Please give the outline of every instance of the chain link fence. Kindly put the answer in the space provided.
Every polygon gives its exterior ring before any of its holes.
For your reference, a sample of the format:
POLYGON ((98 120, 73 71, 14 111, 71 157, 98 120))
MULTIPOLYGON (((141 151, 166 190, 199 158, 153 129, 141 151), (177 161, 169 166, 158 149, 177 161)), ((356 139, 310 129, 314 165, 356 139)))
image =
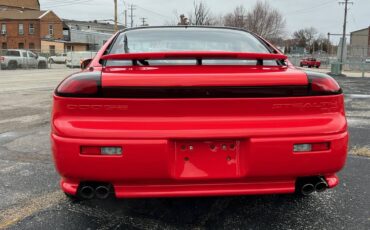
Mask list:
MULTIPOLYGON (((64 53, 52 51, 34 50, 0 49, 0 70, 25 69, 63 68, 79 68, 82 61, 86 59, 92 58, 96 55, 97 51, 82 51, 64 52, 64 53)), ((342 71, 346 71, 359 72, 370 77, 370 47, 362 47, 348 46, 347 51, 346 61, 342 67, 342 71)), ((329 55, 326 53, 317 53, 315 54, 293 54, 288 56, 293 65, 299 67, 302 59, 311 58, 315 58, 321 62, 320 69, 327 70, 329 73, 332 69, 333 65, 339 64, 338 57, 333 55, 329 55)))
MULTIPOLYGON (((361 73, 362 76, 370 76, 370 47, 347 46, 347 52, 345 55, 345 60, 342 67, 342 71, 346 72, 350 72, 361 73)), ((337 55, 329 55, 326 53, 316 53, 314 54, 296 54, 288 55, 289 59, 293 65, 299 67, 302 60, 308 58, 314 58, 322 63, 320 69, 324 69, 328 72, 332 72, 333 68, 341 64, 337 55)))

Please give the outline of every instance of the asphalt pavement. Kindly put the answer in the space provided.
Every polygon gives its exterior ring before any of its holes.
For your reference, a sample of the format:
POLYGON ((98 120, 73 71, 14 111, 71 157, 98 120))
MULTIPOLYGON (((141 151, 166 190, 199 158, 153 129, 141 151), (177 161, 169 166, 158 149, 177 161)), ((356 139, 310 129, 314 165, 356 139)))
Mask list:
POLYGON ((17 229, 370 229, 370 158, 362 156, 370 156, 370 79, 337 77, 337 81, 344 87, 350 134, 350 152, 345 169, 340 174, 341 184, 336 188, 320 194, 315 194, 309 197, 299 197, 292 195, 249 196, 235 197, 186 198, 166 199, 131 199, 117 200, 112 198, 105 201, 96 200, 79 202, 70 202, 59 189, 59 177, 55 171, 50 152, 49 140, 51 99, 53 89, 63 78, 76 70, 58 69, 50 70, 32 70, 0 71, 0 228, 17 229))

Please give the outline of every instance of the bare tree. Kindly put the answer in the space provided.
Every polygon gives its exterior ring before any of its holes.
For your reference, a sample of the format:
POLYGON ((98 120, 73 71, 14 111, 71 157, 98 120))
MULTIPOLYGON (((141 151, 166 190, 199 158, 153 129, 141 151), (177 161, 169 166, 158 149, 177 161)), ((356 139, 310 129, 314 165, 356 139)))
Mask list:
POLYGON ((187 19, 183 13, 181 16, 180 14, 180 23, 179 21, 178 25, 188 25, 189 24, 188 19, 188 17, 187 19))
POLYGON ((246 23, 245 28, 259 35, 268 39, 274 39, 283 35, 286 24, 285 20, 282 14, 276 9, 271 8, 268 2, 258 1, 254 7, 251 11, 247 13, 246 23))
POLYGON ((226 26, 242 28, 245 28, 246 26, 247 10, 243 7, 245 6, 239 5, 241 6, 236 7, 232 13, 229 13, 224 16, 224 25, 226 26))
POLYGON ((213 19, 211 15, 210 9, 206 4, 206 3, 202 1, 203 0, 197 1, 195 0, 193 4, 194 4, 194 7, 193 12, 190 13, 189 20, 190 24, 195 25, 212 25, 213 23, 213 19))
POLYGON ((296 41, 296 45, 312 50, 314 49, 313 47, 315 44, 315 40, 317 33, 318 33, 316 29, 312 27, 308 27, 310 28, 301 29, 293 33, 293 37, 296 41))

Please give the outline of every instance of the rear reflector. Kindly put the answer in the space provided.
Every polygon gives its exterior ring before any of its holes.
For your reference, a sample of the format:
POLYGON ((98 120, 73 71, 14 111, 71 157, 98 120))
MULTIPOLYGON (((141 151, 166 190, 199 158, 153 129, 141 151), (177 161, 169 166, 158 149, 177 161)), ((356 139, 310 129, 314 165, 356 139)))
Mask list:
POLYGON ((295 144, 293 148, 293 151, 296 152, 308 152, 325 151, 330 150, 330 142, 322 142, 324 143, 320 143, 304 144, 295 144))
POLYGON ((112 156, 117 155, 122 155, 122 147, 106 147, 88 146, 82 146, 80 151, 82 155, 108 155, 112 156))

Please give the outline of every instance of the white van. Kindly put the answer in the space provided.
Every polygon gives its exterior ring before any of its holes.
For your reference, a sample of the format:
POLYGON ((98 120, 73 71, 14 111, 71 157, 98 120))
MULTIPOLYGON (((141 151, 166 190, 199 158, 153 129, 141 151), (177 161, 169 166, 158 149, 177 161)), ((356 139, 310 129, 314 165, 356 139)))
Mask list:
POLYGON ((90 59, 94 58, 97 52, 89 51, 80 51, 78 52, 67 52, 66 65, 69 68, 80 68, 81 63, 83 60, 90 59))

